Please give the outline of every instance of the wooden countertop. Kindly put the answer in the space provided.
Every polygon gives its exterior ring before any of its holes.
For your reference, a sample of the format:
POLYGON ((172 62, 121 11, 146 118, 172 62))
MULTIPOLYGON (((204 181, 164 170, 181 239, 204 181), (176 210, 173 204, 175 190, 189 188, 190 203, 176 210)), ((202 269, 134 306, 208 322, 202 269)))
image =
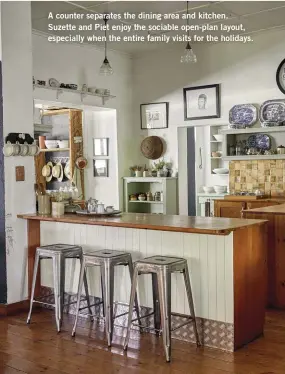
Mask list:
POLYGON ((244 210, 243 212, 247 213, 257 214, 255 213, 272 214, 277 214, 281 215, 285 214, 285 203, 283 204, 270 206, 258 208, 244 210))
POLYGON ((237 201, 243 202, 241 201, 250 202, 279 202, 280 204, 285 203, 285 197, 271 197, 258 199, 252 198, 252 199, 247 196, 246 199, 243 200, 241 195, 240 200, 228 198, 226 199, 215 199, 215 201, 225 201, 227 202, 232 201, 239 202, 237 201))
POLYGON ((62 217, 42 216, 34 214, 19 214, 18 217, 23 219, 32 220, 58 222, 77 224, 97 225, 119 227, 156 230, 167 231, 208 234, 221 235, 226 235, 233 231, 254 225, 262 225, 268 221, 263 220, 241 219, 202 217, 194 217, 174 215, 164 215, 135 213, 124 213, 119 216, 104 218, 80 216, 75 214, 66 214, 62 217))

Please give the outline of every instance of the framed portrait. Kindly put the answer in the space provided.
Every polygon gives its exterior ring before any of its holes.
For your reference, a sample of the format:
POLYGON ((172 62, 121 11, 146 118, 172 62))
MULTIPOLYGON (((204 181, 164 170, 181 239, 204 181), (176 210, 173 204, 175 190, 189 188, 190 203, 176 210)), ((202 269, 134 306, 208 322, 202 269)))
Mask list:
POLYGON ((155 103, 141 104, 140 106, 141 128, 142 129, 161 129, 166 128, 168 127, 169 107, 169 103, 167 102, 158 102, 160 103, 155 103))
POLYGON ((183 88, 184 110, 184 120, 194 120, 216 118, 220 117, 220 84, 209 85, 192 87, 183 88))
POLYGON ((109 145, 108 138, 95 138, 93 139, 94 143, 94 156, 108 156, 109 151, 108 147, 109 145))
POLYGON ((108 177, 109 175, 108 164, 108 160, 106 159, 95 159, 97 160, 93 160, 94 166, 94 177, 108 177))

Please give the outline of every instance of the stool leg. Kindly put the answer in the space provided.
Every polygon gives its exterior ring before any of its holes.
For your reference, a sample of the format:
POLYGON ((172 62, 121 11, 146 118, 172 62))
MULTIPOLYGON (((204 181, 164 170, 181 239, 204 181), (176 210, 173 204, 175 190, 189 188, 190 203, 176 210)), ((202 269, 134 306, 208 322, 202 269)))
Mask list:
POLYGON ((82 259, 81 264, 79 280, 78 287, 77 298, 76 309, 75 320, 72 332, 72 336, 74 337, 75 336, 78 319, 80 306, 80 300, 82 292, 83 283, 85 271, 85 263, 84 259, 82 259))
POLYGON ((103 282, 103 278, 101 273, 101 285, 102 301, 102 307, 103 317, 105 317, 105 308, 104 295, 103 282))
POLYGON ((165 269, 158 272, 158 287, 160 304, 162 332, 164 348, 167 362, 170 362, 171 358, 171 273, 165 269))
MULTIPOLYGON (((90 321, 92 321, 94 320, 93 317, 92 309, 91 308, 89 292, 87 278, 86 269, 84 269, 84 273, 83 278, 85 293, 87 304, 90 316, 89 315, 90 321)), ((82 264, 83 259, 84 258, 80 257, 80 263, 82 264)), ((81 295, 80 296, 81 298, 81 295)))
POLYGON ((36 252, 35 259, 33 276, 31 294, 30 303, 30 307, 27 320, 27 324, 29 324, 30 323, 32 311, 34 298, 35 288, 37 277, 38 267, 40 258, 38 252, 36 252))
POLYGON ((105 325, 108 347, 111 347, 112 340, 113 334, 113 323, 114 325, 113 316, 113 306, 114 284, 114 266, 109 264, 110 263, 106 263, 101 265, 101 272, 103 280, 103 292, 105 316, 105 325))
POLYGON ((158 284, 157 275, 156 273, 152 273, 152 283, 153 295, 153 299, 154 319, 154 325, 156 336, 159 336, 160 331, 161 327, 160 304, 159 306, 158 284))
POLYGON ((127 332, 124 343, 124 350, 127 350, 128 345, 130 336, 130 333, 132 322, 133 311, 135 300, 136 291, 138 278, 138 271, 136 267, 137 266, 135 266, 132 280, 130 297, 129 308, 128 319, 127 332))
POLYGON ((65 295, 65 258, 62 256, 59 257, 60 277, 59 286, 60 290, 59 299, 59 314, 60 326, 62 326, 63 312, 65 301, 64 299, 65 295))
MULTIPOLYGON (((135 292, 135 301, 134 299, 135 306, 135 310, 138 322, 138 323, 141 327, 141 321, 140 319, 139 306, 138 301, 137 292, 135 292)), ((132 282, 134 272, 133 267, 133 263, 131 258, 128 263, 129 270, 131 282, 132 282)), ((142 330, 140 326, 140 331, 142 331, 142 330)))
POLYGON ((198 332, 197 326, 195 313, 193 300, 192 293, 191 285, 190 280, 188 268, 188 267, 187 263, 186 265, 183 272, 185 285, 187 295, 191 316, 193 319, 194 327, 194 331, 196 339, 196 343, 198 347, 199 346, 201 345, 198 332))
POLYGON ((60 332, 60 307, 60 276, 59 272, 60 266, 59 261, 60 263, 60 259, 58 256, 54 256, 53 259, 53 268, 54 288, 55 308, 55 317, 56 321, 57 331, 60 332))

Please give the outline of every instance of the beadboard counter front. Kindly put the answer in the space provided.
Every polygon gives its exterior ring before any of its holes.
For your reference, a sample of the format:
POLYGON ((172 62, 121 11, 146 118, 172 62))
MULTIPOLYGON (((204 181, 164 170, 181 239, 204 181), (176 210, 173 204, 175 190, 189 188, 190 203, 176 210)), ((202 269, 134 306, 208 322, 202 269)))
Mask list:
MULTIPOLYGON (((131 253, 134 261, 154 255, 167 255, 181 257, 187 259, 191 280, 196 314, 203 344, 225 350, 232 351, 256 338, 263 333, 266 299, 266 221, 200 217, 162 216, 143 214, 123 214, 122 217, 103 219, 93 219, 71 215, 67 215, 61 218, 43 217, 32 215, 19 215, 19 218, 27 219, 28 243, 28 270, 30 291, 33 271, 36 246, 60 243, 81 245, 84 251, 104 249, 123 250, 131 253)), ((182 274, 172 274, 172 311, 178 313, 172 320, 174 327, 184 319, 189 313, 182 274)), ((122 307, 129 303, 130 280, 125 267, 117 267, 115 273, 114 299, 118 301, 122 307)), ((144 310, 153 308, 151 277, 144 275, 139 278, 139 301, 144 310)), ((79 263, 75 260, 67 260, 65 288, 67 293, 76 294, 79 275, 79 263)), ((42 259, 41 271, 36 290, 38 296, 47 288, 53 287, 53 282, 51 261, 42 259)), ((98 268, 88 269, 87 275, 90 288, 90 294, 96 298, 101 296, 100 276, 98 268)), ((184 340, 195 341, 192 325, 188 325, 173 332, 173 337, 184 340)))
POLYGON ((201 217, 194 217, 174 215, 166 215, 135 213, 124 213, 121 215, 107 218, 89 217, 73 214, 66 214, 62 217, 42 216, 34 214, 30 215, 28 214, 18 215, 18 218, 21 218, 30 220, 47 221, 67 223, 106 226, 154 230, 167 231, 221 235, 226 235, 233 231, 250 226, 264 224, 264 220, 253 220, 237 219, 223 218, 201 217))

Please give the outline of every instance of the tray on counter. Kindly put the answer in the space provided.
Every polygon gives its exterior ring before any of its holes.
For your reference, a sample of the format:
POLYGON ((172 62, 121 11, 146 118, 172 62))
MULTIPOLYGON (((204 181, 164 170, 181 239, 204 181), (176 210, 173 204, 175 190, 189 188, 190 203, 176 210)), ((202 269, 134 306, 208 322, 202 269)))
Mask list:
POLYGON ((108 216, 112 216, 120 214, 122 212, 119 210, 115 210, 112 212, 99 213, 91 212, 87 212, 87 210, 79 210, 75 212, 77 213, 75 214, 83 215, 101 217, 108 216))

